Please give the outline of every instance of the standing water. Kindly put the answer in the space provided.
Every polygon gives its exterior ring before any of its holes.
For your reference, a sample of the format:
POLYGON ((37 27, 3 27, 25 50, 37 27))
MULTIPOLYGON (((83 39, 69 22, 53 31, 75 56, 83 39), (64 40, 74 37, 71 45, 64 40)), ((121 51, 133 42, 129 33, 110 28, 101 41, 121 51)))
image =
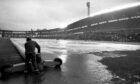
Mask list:
MULTIPOLYGON (((110 84, 114 83, 110 80, 114 77, 113 76, 109 70, 107 70, 107 66, 106 66, 99 62, 104 56, 99 56, 101 55, 93 54, 98 52, 102 53, 105 51, 125 51, 125 50, 129 51, 140 49, 140 46, 131 44, 123 44, 119 43, 103 42, 86 41, 66 40, 57 40, 39 39, 32 39, 39 43, 41 47, 41 53, 42 59, 51 60, 52 60, 56 57, 58 57, 62 59, 63 60, 63 64, 60 71, 52 70, 48 70, 38 75, 29 75, 25 77, 24 76, 23 74, 18 75, 14 76, 14 75, 9 79, 6 81, 1 82, 4 84, 110 84)), ((19 46, 23 48, 23 51, 21 52, 24 52, 24 47, 25 39, 12 39, 12 41, 18 44, 19 44, 19 46)), ((115 57, 119 57, 121 55, 113 55, 113 54, 109 56, 115 57)))

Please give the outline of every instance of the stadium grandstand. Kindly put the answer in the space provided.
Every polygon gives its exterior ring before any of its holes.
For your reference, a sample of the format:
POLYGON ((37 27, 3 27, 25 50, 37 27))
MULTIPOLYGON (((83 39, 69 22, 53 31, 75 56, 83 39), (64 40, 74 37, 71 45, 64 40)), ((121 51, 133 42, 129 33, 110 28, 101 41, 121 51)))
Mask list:
POLYGON ((71 39, 90 40, 94 40, 109 41, 113 41, 132 42, 140 42, 140 3, 133 3, 135 4, 130 4, 110 9, 104 10, 100 12, 94 13, 92 16, 84 18, 80 20, 70 24, 64 29, 61 29, 57 28, 52 30, 48 30, 42 31, 44 30, 30 31, 0 31, 1 36, 6 37, 25 37, 28 35, 32 35, 33 37, 42 38, 46 38, 65 39, 71 39))
POLYGON ((67 38, 73 38, 77 39, 100 40, 124 41, 140 41, 140 7, 140 3, 136 3, 134 4, 125 5, 123 6, 114 8, 109 10, 105 10, 101 12, 95 13, 93 16, 89 17, 83 19, 73 23, 69 25, 65 31, 67 35, 67 38))

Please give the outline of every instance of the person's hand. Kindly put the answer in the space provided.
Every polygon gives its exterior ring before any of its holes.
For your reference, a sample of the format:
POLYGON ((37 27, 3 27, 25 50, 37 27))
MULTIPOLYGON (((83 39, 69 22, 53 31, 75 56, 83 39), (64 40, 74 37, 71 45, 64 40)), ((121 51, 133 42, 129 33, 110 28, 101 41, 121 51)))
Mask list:
POLYGON ((41 55, 41 53, 36 53, 39 55, 41 55))
POLYGON ((41 53, 39 53, 35 54, 39 57, 41 57, 41 53))

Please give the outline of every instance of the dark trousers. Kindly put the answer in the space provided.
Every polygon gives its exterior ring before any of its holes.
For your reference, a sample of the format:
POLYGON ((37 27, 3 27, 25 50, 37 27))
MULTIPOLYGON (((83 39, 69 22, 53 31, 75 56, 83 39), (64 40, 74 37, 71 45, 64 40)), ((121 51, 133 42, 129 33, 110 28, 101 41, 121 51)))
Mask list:
POLYGON ((25 56, 25 67, 26 71, 29 65, 30 59, 33 66, 34 70, 38 69, 37 68, 36 56, 35 53, 26 53, 25 56))

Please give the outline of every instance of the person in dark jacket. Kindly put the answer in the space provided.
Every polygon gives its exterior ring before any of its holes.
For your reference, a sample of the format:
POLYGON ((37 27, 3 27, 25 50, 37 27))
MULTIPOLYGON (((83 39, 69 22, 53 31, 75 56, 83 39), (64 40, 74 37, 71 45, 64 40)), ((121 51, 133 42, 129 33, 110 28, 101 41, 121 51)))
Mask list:
POLYGON ((27 71, 28 73, 27 68, 29 64, 30 59, 31 61, 35 72, 38 72, 39 71, 37 66, 36 57, 35 48, 37 48, 39 55, 41 50, 40 51, 40 47, 39 44, 35 41, 34 41, 29 37, 26 38, 25 49, 25 72, 24 70, 25 74, 27 71))

